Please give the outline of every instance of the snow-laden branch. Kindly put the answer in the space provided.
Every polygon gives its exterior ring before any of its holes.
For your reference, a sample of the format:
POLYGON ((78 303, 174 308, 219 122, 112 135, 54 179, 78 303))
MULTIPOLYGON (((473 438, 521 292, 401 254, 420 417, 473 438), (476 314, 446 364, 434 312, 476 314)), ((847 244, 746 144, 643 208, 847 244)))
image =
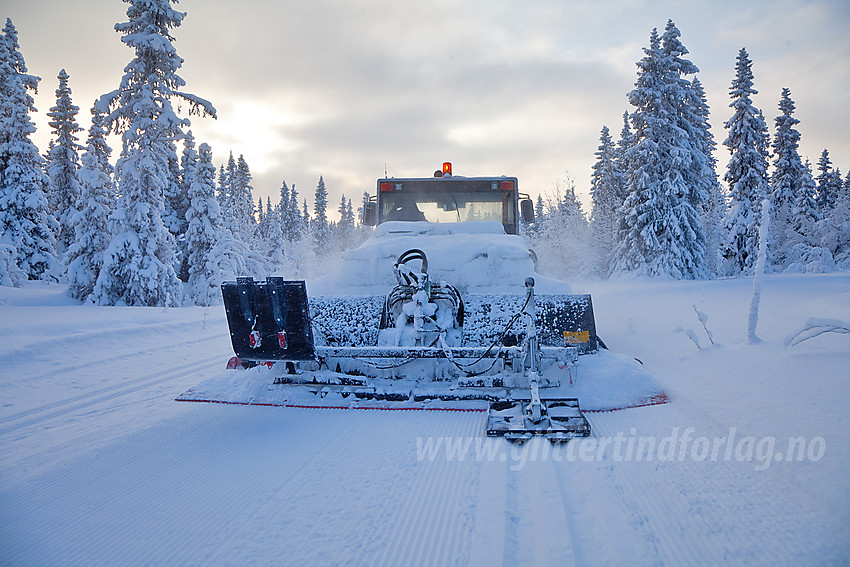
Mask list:
POLYGON ((794 346, 804 341, 818 336, 824 333, 833 332, 844 334, 850 334, 850 323, 835 319, 809 318, 803 326, 803 327, 785 340, 785 346, 794 346))
POLYGON ((708 316, 704 313, 698 310, 695 304, 691 304, 699 320, 702 325, 707 336, 711 344, 714 345, 713 334, 707 326, 708 316))
POLYGON ((174 91, 173 95, 180 98, 189 103, 189 115, 198 115, 203 117, 210 116, 215 119, 217 118, 216 110, 210 101, 207 100, 198 96, 180 91, 174 91))

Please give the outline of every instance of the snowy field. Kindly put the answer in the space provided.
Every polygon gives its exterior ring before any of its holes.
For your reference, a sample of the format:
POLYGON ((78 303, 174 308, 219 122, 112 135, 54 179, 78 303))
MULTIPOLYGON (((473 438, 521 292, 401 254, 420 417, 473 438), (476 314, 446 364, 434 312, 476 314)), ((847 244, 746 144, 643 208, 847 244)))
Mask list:
POLYGON ((670 404, 589 415, 593 436, 559 448, 539 439, 522 446, 484 437, 485 413, 316 410, 174 402, 183 391, 223 371, 231 352, 223 308, 117 308, 74 305, 62 287, 33 282, 22 289, 0 287, 0 561, 4 565, 266 565, 718 565, 846 565, 850 560, 850 335, 829 333, 791 347, 784 342, 811 317, 850 321, 850 275, 769 276, 764 281, 758 330, 762 343, 748 344, 745 331, 753 280, 575 282, 574 291, 592 293, 600 335, 612 350, 639 358, 669 396, 670 404), (712 345, 696 311, 706 314, 712 345))

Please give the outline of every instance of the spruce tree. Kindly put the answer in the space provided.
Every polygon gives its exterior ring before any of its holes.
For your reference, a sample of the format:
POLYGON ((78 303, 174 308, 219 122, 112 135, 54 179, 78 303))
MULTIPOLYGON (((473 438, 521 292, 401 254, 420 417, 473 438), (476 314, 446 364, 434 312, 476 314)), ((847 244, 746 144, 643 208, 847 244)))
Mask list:
POLYGON ((367 192, 364 191, 361 197, 361 203, 358 209, 357 219, 360 226, 365 226, 365 213, 367 209, 369 203, 371 199, 371 195, 367 192))
POLYGON ((614 262, 614 271, 681 279, 704 278, 710 276, 705 261, 705 238, 698 208, 705 199, 703 187, 692 182, 695 164, 701 158, 690 128, 685 128, 682 117, 694 113, 693 93, 685 75, 697 72, 696 66, 682 57, 688 52, 678 40, 679 32, 670 20, 663 37, 659 38, 656 30, 652 31, 649 47, 644 49, 645 57, 637 64, 639 72, 635 87, 628 95, 629 101, 637 110, 631 115, 634 128, 633 143, 626 156, 629 168, 626 175, 628 194, 622 207, 619 225, 620 242, 614 262))
POLYGON ((837 268, 843 271, 850 270, 850 188, 840 180, 840 172, 837 167, 835 172, 838 188, 838 193, 835 206, 831 215, 832 224, 836 228, 831 232, 834 236, 833 255, 837 268))
POLYGON ((230 201, 229 214, 232 215, 230 226, 234 236, 246 243, 250 243, 254 239, 257 226, 253 196, 253 187, 251 186, 252 176, 244 156, 240 154, 239 158, 233 163, 232 156, 228 163, 228 176, 230 180, 230 201))
POLYGON ((750 97, 758 92, 753 87, 752 63, 746 50, 742 48, 737 56, 736 76, 732 83, 730 92, 734 114, 723 126, 730 132, 723 144, 728 147, 731 155, 724 178, 730 189, 730 206, 724 221, 726 236, 723 251, 725 261, 724 274, 731 275, 753 272, 757 258, 759 227, 761 223, 761 204, 768 191, 767 170, 767 155, 768 139, 767 128, 761 111, 755 108, 750 97))
POLYGON ((190 114, 215 116, 215 110, 209 102, 179 90, 185 83, 177 73, 183 63, 172 43, 171 30, 181 25, 184 14, 173 9, 171 0, 126 0, 128 21, 116 24, 115 30, 123 35, 122 42, 135 51, 135 56, 127 66, 119 88, 102 96, 98 103, 99 110, 109 112, 104 121, 114 131, 122 134, 122 151, 115 169, 121 197, 115 215, 117 230, 105 255, 105 260, 93 292, 94 302, 103 305, 134 305, 157 306, 175 305, 181 300, 181 284, 174 269, 175 255, 173 238, 162 219, 166 192, 173 181, 173 166, 177 161, 173 142, 183 136, 182 128, 190 122, 178 117, 171 102, 176 98, 185 101, 190 114))
POLYGON ((841 189, 842 185, 840 174, 833 169, 828 150, 824 148, 817 165, 817 169, 819 173, 817 177, 817 192, 816 201, 823 216, 829 216, 834 208, 838 199, 838 195, 841 189))
POLYGON ((320 176, 314 195, 314 215, 312 223, 313 234, 315 241, 315 251, 318 256, 325 256, 330 252, 329 248, 331 232, 327 216, 328 195, 323 176, 320 176))
POLYGON ((78 173, 81 190, 81 209, 73 220, 75 235, 75 241, 69 249, 68 264, 68 276, 71 295, 81 300, 89 300, 103 261, 104 252, 110 242, 113 229, 112 215, 117 206, 118 196, 114 178, 114 168, 110 162, 112 148, 107 144, 104 116, 95 103, 91 110, 92 123, 87 136, 86 149, 81 158, 82 166, 78 173))
POLYGON ((259 225, 263 224, 266 216, 266 210, 265 210, 261 196, 258 199, 256 208, 257 216, 258 229, 258 233, 261 233, 259 225))
MULTIPOLYGON (((188 199, 182 179, 182 172, 175 142, 171 141, 168 145, 167 173, 166 178, 167 182, 163 194, 163 209, 161 214, 163 222, 177 243, 186 230, 185 212, 188 207, 188 199)), ((179 267, 179 260, 175 270, 179 267)))
POLYGON ((16 257, 16 249, 12 246, 0 243, 0 286, 15 287, 21 287, 28 279, 26 274, 18 267, 16 257))
POLYGON ((97 149, 91 144, 81 157, 82 167, 78 174, 80 182, 80 209, 72 219, 75 237, 70 246, 67 254, 69 291, 71 296, 82 301, 89 300, 104 261, 104 254, 110 242, 110 219, 115 203, 112 182, 109 173, 98 160, 97 149))
POLYGON ((352 230, 355 228, 356 224, 352 201, 352 200, 348 198, 343 217, 346 224, 350 226, 352 230))
POLYGON ((271 205, 270 198, 267 198, 267 207, 265 216, 266 232, 265 240, 268 244, 269 256, 271 262, 273 266, 278 266, 285 260, 285 241, 283 229, 283 211, 285 211, 280 202, 273 207, 271 205))
POLYGON ((286 224, 284 224, 285 235, 288 240, 294 242, 302 239, 303 231, 303 224, 309 224, 309 220, 302 216, 298 202, 298 192, 294 183, 290 191, 289 209, 289 213, 286 217, 286 224))
POLYGON ((236 211, 237 207, 236 202, 240 196, 234 187, 237 182, 237 170, 236 161, 231 150, 226 165, 222 169, 219 176, 219 200, 225 226, 236 236, 240 236, 240 224, 238 220, 236 211))
POLYGON ((593 167, 590 192, 592 200, 592 208, 590 223, 593 245, 596 250, 598 275, 607 276, 610 270, 611 261, 615 248, 618 217, 618 210, 622 203, 619 198, 621 176, 616 169, 616 150, 607 126, 603 126, 600 137, 600 142, 596 154, 597 160, 593 167))
POLYGON ((336 236, 339 249, 344 250, 351 247, 354 233, 355 225, 351 202, 343 195, 339 206, 337 210, 340 216, 340 220, 336 225, 336 236))
POLYGON ((188 225, 186 214, 190 205, 189 189, 194 178, 198 160, 198 154, 195 147, 195 139, 190 129, 183 138, 183 151, 181 155, 179 171, 175 175, 175 182, 171 184, 173 189, 167 201, 165 222, 176 241, 176 248, 178 259, 176 266, 178 277, 184 284, 188 279, 188 253, 185 235, 188 225))
POLYGON ((96 102, 91 109, 91 119, 92 123, 89 129, 86 144, 86 150, 94 155, 97 161, 97 168, 108 176, 108 191, 111 201, 110 209, 114 209, 117 201, 118 194, 114 178, 114 168, 110 161, 112 152, 112 148, 108 144, 106 139, 107 133, 104 113, 97 108, 96 102))
POLYGON ((243 273, 244 263, 235 267, 231 265, 234 260, 233 255, 226 254, 226 243, 233 243, 232 237, 224 226, 215 193, 215 167, 212 162, 212 153, 208 144, 202 143, 198 149, 198 159, 196 165, 188 179, 190 204, 186 214, 188 225, 186 233, 188 264, 187 299, 194 305, 213 305, 222 303, 220 285, 229 277, 243 273))
POLYGON ((541 232, 545 229, 546 219, 546 206, 542 194, 538 194, 535 204, 535 220, 534 225, 531 230, 532 235, 533 234, 541 232))
POLYGON ((258 197, 258 221, 256 231, 256 240, 260 249, 269 258, 273 257, 274 248, 279 244, 279 235, 276 234, 274 238, 271 236, 278 231, 280 224, 280 218, 277 212, 277 209, 272 207, 270 197, 267 197, 265 206, 263 203, 262 197, 258 197))
POLYGON ((706 197, 700 209, 706 241, 706 261, 710 271, 714 274, 719 273, 720 265, 722 234, 722 223, 726 210, 725 195, 717 177, 715 152, 716 146, 709 121, 709 108, 705 91, 699 79, 696 77, 691 81, 692 97, 692 139, 696 146, 697 154, 692 182, 701 184, 706 197))
POLYGON ((50 142, 46 157, 46 171, 49 179, 48 199, 60 229, 56 235, 57 251, 62 254, 75 239, 74 227, 71 219, 76 215, 81 206, 81 191, 77 173, 80 168, 79 150, 83 148, 78 142, 77 134, 83 130, 75 120, 80 108, 71 103, 71 90, 68 85, 69 76, 63 68, 58 75, 59 87, 55 92, 56 104, 47 114, 51 119, 48 123, 55 137, 50 142))
POLYGON ((631 131, 629 112, 625 111, 623 115, 623 126, 615 150, 614 169, 618 176, 618 200, 621 205, 624 201, 627 194, 626 173, 629 169, 627 157, 628 151, 634 143, 634 137, 631 131))
POLYGON ((835 270, 835 263, 831 252, 825 245, 822 232, 831 228, 829 219, 824 220, 815 201, 816 185, 812 173, 811 165, 807 159, 803 166, 800 189, 796 196, 792 210, 792 229, 787 246, 788 254, 786 272, 795 273, 816 273, 829 272, 835 270))
POLYGON ((297 192, 293 186, 292 192, 285 181, 283 180, 280 191, 280 198, 278 205, 280 220, 281 237, 287 241, 291 242, 297 240, 300 217, 297 200, 297 192))
POLYGON ((0 42, 0 245, 5 246, 6 256, 13 256, 18 268, 30 279, 49 279, 56 262, 55 239, 54 233, 58 230, 58 224, 50 212, 45 192, 48 180, 43 170, 43 159, 30 137, 36 128, 29 115, 36 111, 30 91, 36 92, 39 78, 28 74, 24 59, 19 49, 17 32, 11 20, 7 19, 0 42))
POLYGON ((795 226, 794 208, 803 190, 804 167, 798 151, 800 134, 795 127, 800 121, 793 116, 795 105, 788 88, 782 88, 779 106, 780 114, 775 120, 776 130, 772 146, 773 152, 773 172, 770 179, 771 220, 770 225, 774 238, 774 263, 783 268, 787 266, 790 247, 796 244, 793 234, 795 226))
MULTIPOLYGON (((303 237, 309 235, 312 239, 312 228, 313 224, 309 210, 308 205, 306 197, 303 201, 303 206, 301 216, 301 222, 300 231, 303 237)), ((294 191, 294 185, 293 188, 294 191)))
POLYGON ((704 91, 697 77, 690 81, 685 77, 696 73, 700 70, 689 60, 683 57, 689 53, 679 39, 680 33, 671 19, 669 20, 662 36, 662 53, 666 77, 664 91, 665 102, 676 116, 673 122, 670 136, 674 141, 674 147, 682 148, 677 152, 671 152, 672 164, 680 171, 688 190, 688 198, 695 209, 701 210, 709 199, 712 178, 714 174, 712 154, 713 143, 707 118, 709 113, 704 91))
MULTIPOLYGON (((222 216, 223 221, 227 226, 231 217, 230 212, 230 205, 231 201, 230 190, 230 181, 228 171, 222 163, 219 171, 218 182, 218 187, 216 195, 222 216)), ((232 151, 230 157, 232 161, 232 151)), ((233 163, 235 169, 235 160, 233 163)))

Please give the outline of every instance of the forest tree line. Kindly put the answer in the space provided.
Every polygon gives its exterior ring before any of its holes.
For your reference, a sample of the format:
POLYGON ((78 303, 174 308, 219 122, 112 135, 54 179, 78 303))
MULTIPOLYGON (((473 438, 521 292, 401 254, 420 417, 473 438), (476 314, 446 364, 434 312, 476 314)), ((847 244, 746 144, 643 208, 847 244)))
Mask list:
MULTIPOLYGON (((282 181, 277 202, 254 200, 250 167, 242 154, 215 168, 211 146, 195 142, 187 119, 178 117, 171 103, 179 99, 191 115, 216 116, 211 102, 180 90, 184 83, 177 73, 182 64, 169 35, 185 15, 172 9, 170 0, 130 4, 127 21, 115 26, 135 55, 116 90, 100 97, 91 108, 91 126, 83 143, 66 71, 59 71, 55 105, 47 112, 53 137, 43 156, 32 142, 33 93, 40 79, 28 73, 11 19, 6 22, 0 44, 0 120, 0 285, 19 285, 27 279, 67 282, 74 298, 102 305, 207 305, 221 302, 219 284, 238 275, 305 277, 344 250, 359 245, 371 232, 362 219, 368 192, 357 205, 344 195, 337 208, 338 220, 329 220, 328 190, 321 176, 313 192, 312 209, 294 186, 282 181), (121 135, 121 150, 113 166, 108 134, 121 135)), ((592 210, 586 216, 570 179, 558 183, 551 194, 537 196, 535 221, 523 233, 537 253, 541 271, 560 277, 644 276, 693 279, 753 274, 764 202, 770 203, 769 270, 795 272, 826 272, 850 268, 850 175, 843 179, 825 149, 814 167, 798 155, 800 135, 789 88, 782 89, 772 141, 762 111, 753 106, 754 77, 748 51, 740 49, 731 86, 731 116, 724 124, 730 161, 720 183, 706 95, 675 24, 669 20, 662 34, 653 29, 642 59, 618 140, 603 126, 591 179, 592 210)))

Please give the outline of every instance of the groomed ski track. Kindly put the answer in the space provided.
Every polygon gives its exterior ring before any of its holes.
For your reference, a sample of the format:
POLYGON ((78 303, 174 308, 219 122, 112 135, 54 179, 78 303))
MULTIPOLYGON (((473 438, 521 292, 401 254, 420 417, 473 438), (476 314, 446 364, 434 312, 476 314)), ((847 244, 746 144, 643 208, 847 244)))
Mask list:
MULTIPOLYGON (((722 440, 738 422, 674 394, 669 404, 587 415, 594 432, 590 439, 556 447, 538 438, 522 446, 483 436, 486 415, 480 412, 360 411, 176 403, 173 399, 224 366, 229 346, 223 317, 198 310, 177 310, 166 316, 151 309, 149 319, 124 327, 112 323, 113 311, 93 311, 70 333, 63 308, 32 308, 27 310, 32 334, 14 333, 13 317, 0 321, 7 343, 1 354, 0 413, 0 562, 4 565, 619 565, 812 564, 842 564, 848 555, 841 502, 827 502, 792 481, 812 477, 824 461, 794 463, 794 476, 775 463, 766 471, 755 470, 756 463, 732 459, 624 458, 629 439, 662 438, 693 428, 692 435, 722 440), (615 451, 617 435, 627 440, 615 451)), ((828 437, 830 450, 842 455, 837 438, 828 437)), ((731 347, 717 357, 736 355, 731 347)))
MULTIPOLYGON (((725 510, 712 499, 712 490, 722 490, 737 472, 722 466, 698 477, 676 465, 569 460, 567 449, 536 439, 521 447, 481 437, 482 415, 453 412, 384 412, 247 407, 185 404, 185 411, 152 427, 130 433, 114 443, 22 482, 5 477, 0 496, 4 511, 2 532, 5 564, 263 564, 280 557, 285 564, 416 565, 476 564, 485 565, 704 564, 707 559, 755 564, 784 564, 796 551, 788 545, 803 533, 817 541, 818 519, 785 510, 787 519, 773 542, 752 541, 746 527, 760 534, 759 521, 776 525, 776 517, 764 518, 739 510, 725 510), (428 440, 444 440, 429 456, 428 440)), ((656 407, 590 415, 596 436, 614 436, 622 424, 632 427, 656 407)), ((16 431, 19 436, 39 435, 33 423, 16 431)))

